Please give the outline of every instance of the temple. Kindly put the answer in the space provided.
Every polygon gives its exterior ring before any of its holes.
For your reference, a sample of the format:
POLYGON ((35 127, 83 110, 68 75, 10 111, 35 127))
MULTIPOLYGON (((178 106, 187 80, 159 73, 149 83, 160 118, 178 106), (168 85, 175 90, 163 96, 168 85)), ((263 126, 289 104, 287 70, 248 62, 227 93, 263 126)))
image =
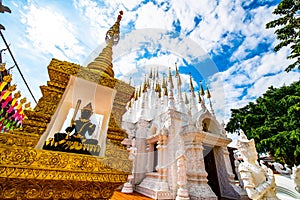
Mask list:
MULTIPOLYGON (((112 63, 113 48, 120 41, 120 23, 124 12, 120 11, 116 21, 107 32, 105 38, 106 46, 86 67, 53 58, 48 67, 49 80, 46 85, 41 86, 42 96, 33 109, 12 83, 12 77, 0 58, 0 89, 1 93, 0 128, 0 199, 114 199, 113 195, 115 191, 120 190, 124 193, 140 193, 153 199, 202 200, 263 198, 268 199, 277 199, 273 173, 265 167, 257 164, 257 154, 254 142, 245 138, 240 138, 239 149, 243 158, 243 162, 234 159, 228 147, 231 140, 227 137, 224 125, 218 122, 215 115, 208 85, 199 82, 199 91, 195 91, 191 75, 189 82, 189 93, 183 92, 181 76, 176 63, 173 68, 169 67, 167 78, 152 68, 145 77, 142 85, 136 88, 114 77, 113 62, 112 63), (253 178, 249 181, 253 173, 253 178)), ((295 186, 292 197, 299 198, 299 166, 293 168, 293 178, 295 186)), ((281 180, 276 186, 285 194, 287 189, 281 180)))
MULTIPOLYGON (((230 199, 247 199, 247 195, 238 184, 235 183, 227 146, 231 141, 226 135, 224 128, 216 119, 210 99, 211 95, 206 85, 206 98, 203 85, 200 82, 200 90, 196 96, 192 80, 190 77, 190 94, 182 93, 181 78, 176 65, 174 70, 169 69, 168 78, 164 77, 160 78, 157 72, 151 70, 150 74, 146 77, 142 86, 136 88, 134 97, 129 101, 127 110, 122 119, 122 126, 128 134, 128 138, 122 142, 130 146, 132 140, 135 142, 136 150, 130 183, 135 191, 145 195, 154 199, 217 199, 223 198, 230 199), (205 102, 206 100, 209 104, 209 109, 205 102)), ((123 188, 123 192, 127 192, 130 186, 127 182, 123 188)))

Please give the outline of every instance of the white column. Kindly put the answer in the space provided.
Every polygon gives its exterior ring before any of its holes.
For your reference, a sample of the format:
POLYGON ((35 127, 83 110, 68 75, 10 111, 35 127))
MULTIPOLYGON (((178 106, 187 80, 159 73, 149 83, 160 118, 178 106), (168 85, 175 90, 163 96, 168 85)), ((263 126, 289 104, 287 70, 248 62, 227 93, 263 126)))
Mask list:
POLYGON ((157 171, 159 175, 159 185, 160 191, 167 191, 169 190, 167 180, 167 169, 165 164, 164 163, 166 157, 165 154, 166 147, 164 143, 164 135, 159 135, 158 143, 157 147, 158 153, 158 165, 156 168, 157 171))

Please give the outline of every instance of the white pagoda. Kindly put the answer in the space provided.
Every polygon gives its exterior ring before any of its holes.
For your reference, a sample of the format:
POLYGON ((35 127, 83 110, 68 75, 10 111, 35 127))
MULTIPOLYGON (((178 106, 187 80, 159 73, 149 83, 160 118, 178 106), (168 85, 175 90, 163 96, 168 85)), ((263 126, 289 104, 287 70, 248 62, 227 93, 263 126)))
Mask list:
POLYGON ((159 79, 158 71, 151 71, 144 81, 143 86, 136 89, 134 96, 128 104, 127 112, 123 115, 122 122, 122 127, 128 134, 128 138, 123 141, 131 151, 133 162, 132 176, 129 177, 129 183, 125 184, 123 190, 125 193, 130 186, 137 192, 145 195, 154 199, 174 199, 178 200, 189 199, 248 199, 245 191, 235 183, 227 146, 231 141, 226 135, 224 127, 216 120, 210 99, 211 96, 207 86, 206 89, 207 98, 201 82, 199 92, 196 96, 191 77, 190 80, 190 93, 188 98, 186 93, 182 93, 182 85, 180 75, 175 63, 176 70, 173 78, 170 68, 168 78, 159 79), (205 104, 205 100, 210 103, 209 110, 205 104))

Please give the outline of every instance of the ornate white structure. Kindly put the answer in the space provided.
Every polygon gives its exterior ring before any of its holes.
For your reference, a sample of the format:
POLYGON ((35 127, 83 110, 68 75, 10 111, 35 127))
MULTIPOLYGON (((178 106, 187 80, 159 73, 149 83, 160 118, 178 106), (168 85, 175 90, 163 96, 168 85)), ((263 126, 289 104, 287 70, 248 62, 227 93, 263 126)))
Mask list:
POLYGON ((129 103, 127 112, 123 115, 122 126, 128 134, 128 139, 135 138, 136 142, 137 152, 134 162, 135 170, 134 168, 132 183, 134 186, 134 190, 147 196, 156 199, 207 199, 211 200, 223 197, 230 199, 247 199, 247 195, 240 187, 235 185, 234 178, 227 148, 227 146, 232 140, 226 137, 224 128, 215 118, 210 99, 210 93, 207 88, 207 99, 210 105, 210 111, 206 108, 203 88, 201 83, 199 94, 197 99, 191 79, 190 81, 190 97, 182 93, 181 88, 181 79, 176 66, 176 73, 175 78, 172 77, 170 69, 168 79, 159 80, 158 72, 151 73, 145 79, 142 87, 137 88, 134 96, 129 103))
MULTIPOLYGON (((129 148, 128 149, 130 153, 129 155, 129 159, 133 161, 132 172, 132 174, 128 176, 128 182, 124 184, 123 189, 122 187, 122 192, 125 193, 132 193, 133 191, 133 187, 132 183, 134 176, 133 178, 133 174, 135 169, 135 158, 137 154, 137 150, 135 140, 135 138, 134 137, 131 141, 131 147, 129 148)), ((127 145, 129 144, 125 142, 127 141, 122 141, 124 142, 123 144, 127 145)))

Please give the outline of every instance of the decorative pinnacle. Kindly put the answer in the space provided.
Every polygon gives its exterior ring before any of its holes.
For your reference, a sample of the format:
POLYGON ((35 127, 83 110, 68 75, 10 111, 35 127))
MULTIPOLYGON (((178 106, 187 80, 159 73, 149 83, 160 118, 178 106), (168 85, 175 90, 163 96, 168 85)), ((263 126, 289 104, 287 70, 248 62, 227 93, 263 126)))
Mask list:
POLYGON ((161 95, 161 88, 159 83, 157 82, 159 81, 156 81, 155 92, 158 93, 158 96, 160 99, 161 95))
POLYGON ((179 74, 177 66, 177 62, 175 62, 175 70, 176 74, 175 72, 175 76, 176 78, 179 74))
POLYGON ((184 94, 184 98, 185 104, 189 104, 189 100, 188 100, 186 92, 184 94))
POLYGON ((119 16, 118 14, 117 20, 113 26, 107 31, 105 39, 106 43, 110 43, 112 40, 113 44, 114 45, 115 45, 119 42, 120 36, 120 31, 119 26, 120 28, 120 22, 122 18, 123 13, 122 9, 120 12, 119 10, 119 16))
POLYGON ((147 92, 147 86, 148 88, 147 83, 146 75, 145 75, 143 87, 143 93, 147 92))
POLYGON ((209 90, 208 85, 206 85, 207 91, 207 98, 211 98, 211 95, 209 90))
POLYGON ((152 69, 151 67, 149 77, 151 80, 153 78, 152 69))
POLYGON ((200 94, 200 92, 198 92, 198 103, 201 103, 202 101, 200 94))
POLYGON ((166 88, 166 83, 164 75, 163 77, 162 84, 162 88, 166 88))
POLYGON ((169 70, 168 81, 170 85, 170 89, 173 89, 174 87, 172 78, 171 69, 169 66, 169 70))
POLYGON ((176 76, 178 80, 177 83, 178 86, 181 86, 182 84, 180 76, 177 65, 176 61, 175 64, 175 71, 176 69, 175 78, 176 76))
POLYGON ((138 99, 138 90, 139 89, 135 88, 134 97, 133 97, 135 101, 138 99))
POLYGON ((142 91, 141 84, 138 91, 138 97, 141 97, 141 93, 142 91))
POLYGON ((193 93, 194 91, 194 87, 193 86, 191 74, 190 75, 190 89, 193 93))
POLYGON ((102 51, 95 59, 95 60, 88 64, 87 67, 88 68, 92 70, 97 71, 103 72, 109 76, 113 78, 114 76, 113 66, 112 61, 112 46, 117 44, 120 38, 120 34, 119 27, 121 18, 122 20, 123 11, 120 11, 117 20, 113 26, 107 31, 105 39, 107 45, 102 51))
POLYGON ((131 99, 128 103, 128 108, 131 108, 132 107, 132 103, 131 99))
POLYGON ((192 80, 192 77, 190 73, 190 89, 193 96, 194 97, 195 97, 194 88, 192 80))
POLYGON ((200 81, 200 93, 203 97, 205 93, 204 92, 203 86, 202 85, 202 81, 200 81))

